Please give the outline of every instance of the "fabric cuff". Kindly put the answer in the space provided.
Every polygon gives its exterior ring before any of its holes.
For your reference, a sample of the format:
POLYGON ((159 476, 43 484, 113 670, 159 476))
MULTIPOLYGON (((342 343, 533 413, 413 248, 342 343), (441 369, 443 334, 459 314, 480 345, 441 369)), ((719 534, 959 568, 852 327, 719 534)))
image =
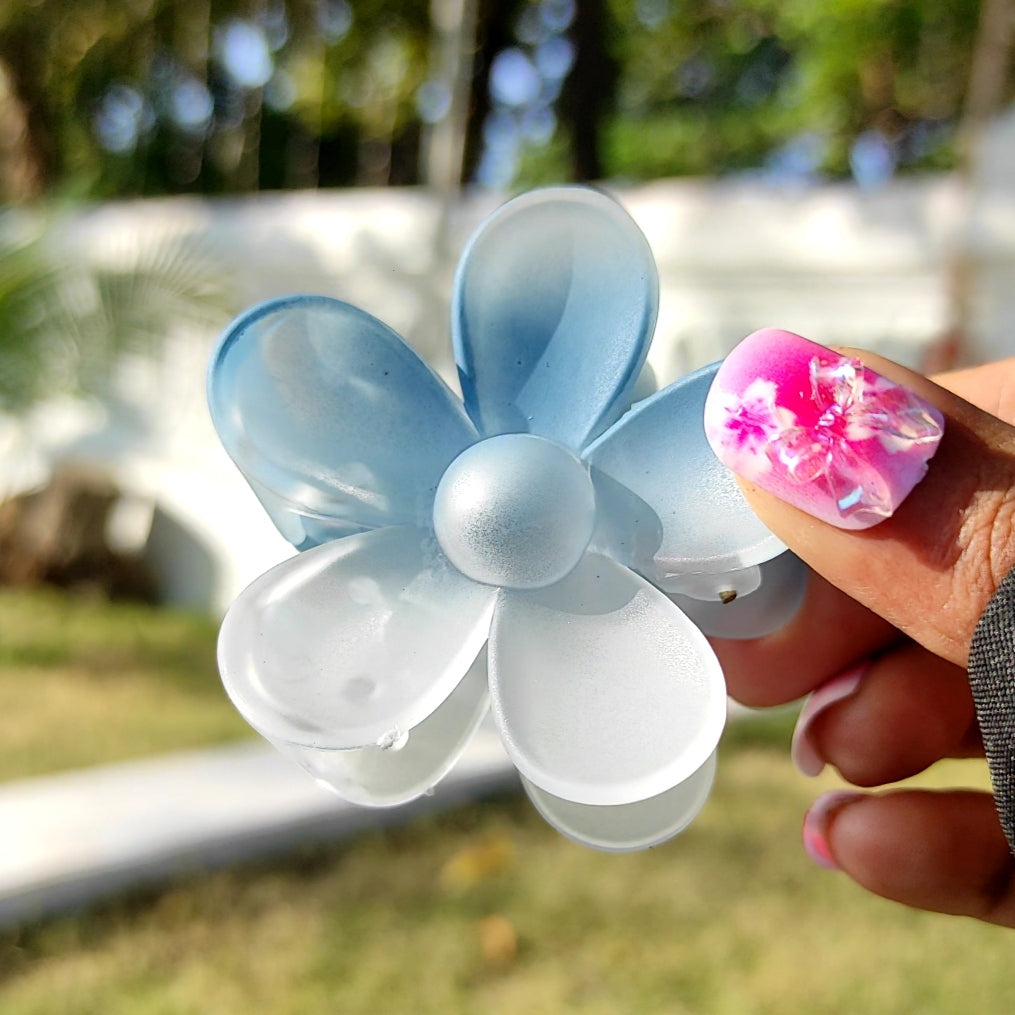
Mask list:
POLYGON ((1006 575, 978 621, 970 646, 968 673, 990 773, 999 818, 1010 848, 1015 856, 1015 568, 1006 575))

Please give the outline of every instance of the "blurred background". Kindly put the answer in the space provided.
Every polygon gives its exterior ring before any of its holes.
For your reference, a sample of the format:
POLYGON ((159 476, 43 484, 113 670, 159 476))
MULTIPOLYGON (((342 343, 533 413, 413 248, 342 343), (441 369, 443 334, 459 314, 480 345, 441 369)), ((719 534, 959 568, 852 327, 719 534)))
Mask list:
MULTIPOLYGON (((662 307, 650 362, 661 384, 720 357, 752 329, 776 324, 827 342, 866 346, 928 372, 1015 354, 1015 0, 0 0, 0 897, 30 838, 9 796, 66 777, 233 743, 249 735, 219 690, 213 637, 220 612, 246 583, 290 552, 218 446, 204 408, 204 369, 211 346, 231 316, 258 300, 295 291, 327 293, 360 305, 399 331, 455 386, 448 320, 453 267, 473 227, 513 192, 547 183, 596 182, 620 199, 645 231, 660 266, 662 307)), ((797 844, 799 815, 816 788, 794 775, 787 758, 793 711, 740 720, 728 736, 714 799, 693 829, 662 849, 622 859, 587 853, 547 830, 513 792, 334 843, 295 839, 284 856, 153 880, 59 917, 27 905, 0 925, 0 1013, 421 1012, 925 1012, 1012 1011, 1015 995, 1004 932, 897 909, 808 866, 797 844)), ((978 767, 954 763, 924 779, 985 785, 978 767)), ((49 813, 53 837, 73 839, 75 825, 49 813)), ((83 781, 80 821, 101 826, 83 781)))

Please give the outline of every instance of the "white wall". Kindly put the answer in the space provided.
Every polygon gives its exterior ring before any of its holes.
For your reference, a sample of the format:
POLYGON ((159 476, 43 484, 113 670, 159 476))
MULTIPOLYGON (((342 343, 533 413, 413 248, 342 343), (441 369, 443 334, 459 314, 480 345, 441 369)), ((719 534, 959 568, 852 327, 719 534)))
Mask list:
MULTIPOLYGON (((916 366, 947 325, 947 265, 959 243, 975 265, 972 340, 976 359, 1015 354, 1015 289, 1010 282, 1015 264, 1015 200, 1002 185, 970 205, 953 179, 941 177, 897 183, 867 194, 845 185, 803 190, 763 190, 758 184, 670 181, 613 190, 643 228, 658 259, 661 279, 660 319, 650 361, 662 383, 725 354, 739 338, 758 327, 776 324, 830 343, 873 347, 916 366)), ((456 258, 473 227, 499 200, 479 194, 448 209, 420 189, 277 194, 217 202, 182 199, 110 204, 79 217, 67 237, 86 257, 115 260, 123 250, 171 235, 200 236, 230 277, 236 309, 269 297, 297 291, 329 294, 354 302, 396 328, 453 384, 447 305, 456 258)), ((153 535, 168 594, 176 601, 221 610, 243 585, 289 552, 219 447, 204 410, 204 369, 215 335, 179 333, 167 336, 165 354, 158 362, 136 361, 124 365, 117 406, 54 429, 57 416, 36 418, 29 435, 42 462, 68 455, 109 464, 124 484, 147 497, 206 546, 212 567, 197 566, 196 548, 181 551, 177 525, 161 524, 153 535)))

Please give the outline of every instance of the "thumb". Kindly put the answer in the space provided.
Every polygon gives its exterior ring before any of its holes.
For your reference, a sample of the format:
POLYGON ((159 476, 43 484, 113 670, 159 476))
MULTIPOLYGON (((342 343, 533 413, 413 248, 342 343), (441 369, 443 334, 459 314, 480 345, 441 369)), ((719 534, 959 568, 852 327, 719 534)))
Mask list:
POLYGON ((868 352, 835 351, 783 330, 767 329, 748 336, 727 358, 718 371, 705 406, 705 430, 717 456, 741 478, 745 495, 763 522, 819 574, 936 654, 965 667, 974 625, 1005 574, 1015 565, 1015 429, 918 374, 868 352))

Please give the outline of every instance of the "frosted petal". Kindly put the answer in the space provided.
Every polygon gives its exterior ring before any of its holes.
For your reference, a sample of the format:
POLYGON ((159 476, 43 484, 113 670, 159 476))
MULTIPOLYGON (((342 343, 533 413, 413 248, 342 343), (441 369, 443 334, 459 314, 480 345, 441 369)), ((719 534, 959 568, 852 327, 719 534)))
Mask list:
POLYGON ((219 666, 228 695, 249 723, 271 741, 324 749, 342 749, 394 743, 434 712, 459 683, 479 653, 487 637, 495 591, 462 578, 437 552, 430 537, 412 527, 392 527, 347 537, 307 551, 276 566, 248 587, 232 605, 223 623, 219 641, 219 666))
MULTIPOLYGON (((745 594, 737 594, 733 600, 725 603, 719 598, 705 599, 670 592, 671 599, 707 636, 734 639, 759 638, 778 630, 790 621, 802 604, 809 574, 807 566, 791 552, 787 551, 756 567, 761 577, 757 588, 745 594)), ((714 575, 720 584, 735 588, 736 576, 714 575)))
POLYGON ((683 831, 694 819, 707 801, 716 772, 716 755, 714 751, 704 764, 687 779, 667 791, 643 801, 615 806, 600 806, 576 803, 556 797, 523 778, 523 785, 531 801, 545 820, 565 836, 585 846, 609 852, 625 852, 648 848, 659 844, 683 831))
POLYGON ((394 806, 408 802, 426 793, 447 774, 464 751, 487 711, 488 701, 486 655, 484 650, 445 701, 428 717, 410 731, 403 743, 386 748, 375 745, 351 750, 327 750, 290 744, 280 745, 283 752, 293 757, 320 782, 346 799, 363 806, 394 806))
POLYGON ((452 321, 456 355, 466 407, 482 433, 527 432, 553 439, 576 451, 624 410, 641 368, 654 327, 658 300, 657 274, 648 242, 621 206, 601 193, 582 188, 554 188, 528 193, 506 204, 483 223, 464 253, 455 282, 452 321))
POLYGON ((212 361, 209 377, 209 401, 215 425, 226 448, 285 536, 300 549, 365 529, 392 524, 427 524, 434 493, 444 469, 477 436, 459 401, 411 349, 388 327, 364 312, 339 301, 322 297, 300 296, 268 302, 239 317, 224 336, 212 361))
POLYGON ((590 465, 601 509, 601 526, 593 543, 626 563, 665 591, 685 591, 687 575, 736 571, 765 561, 786 550, 783 544, 762 525, 742 495, 732 474, 716 457, 706 439, 703 424, 704 402, 718 365, 692 373, 637 405, 587 449, 583 457, 590 465))
POLYGON ((716 745, 725 721, 726 697, 721 668, 702 634, 660 592, 629 570, 607 558, 590 553, 566 579, 545 589, 500 594, 490 639, 490 700, 510 757, 525 777, 552 795, 578 803, 605 805, 626 804, 656 796, 686 779, 703 764, 716 745))

